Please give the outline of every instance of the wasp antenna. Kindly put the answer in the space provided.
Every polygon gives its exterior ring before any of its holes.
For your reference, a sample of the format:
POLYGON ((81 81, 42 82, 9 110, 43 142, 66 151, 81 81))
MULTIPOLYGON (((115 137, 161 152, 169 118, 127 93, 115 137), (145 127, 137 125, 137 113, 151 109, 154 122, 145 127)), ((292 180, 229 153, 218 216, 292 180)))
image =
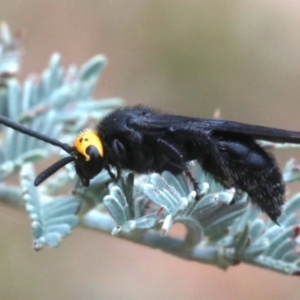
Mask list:
POLYGON ((68 156, 58 161, 49 167, 37 176, 34 182, 34 185, 37 186, 43 182, 45 180, 52 175, 57 171, 69 163, 74 161, 75 159, 75 158, 71 156, 68 156))
POLYGON ((72 149, 68 144, 64 143, 61 142, 55 139, 38 132, 31 129, 25 126, 10 119, 0 115, 0 123, 17 131, 25 134, 26 135, 33 137, 37 139, 61 148, 67 152, 67 153, 71 153, 72 149))

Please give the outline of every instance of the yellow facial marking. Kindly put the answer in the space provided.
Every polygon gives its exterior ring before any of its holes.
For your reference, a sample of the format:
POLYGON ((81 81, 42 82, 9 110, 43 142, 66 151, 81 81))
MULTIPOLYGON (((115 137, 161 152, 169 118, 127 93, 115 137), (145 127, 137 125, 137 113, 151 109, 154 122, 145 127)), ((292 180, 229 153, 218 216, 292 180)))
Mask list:
POLYGON ((90 161, 90 157, 86 152, 87 148, 92 145, 93 146, 95 146, 98 151, 100 156, 103 157, 104 154, 103 145, 100 138, 99 137, 96 133, 96 132, 89 130, 87 130, 79 135, 74 141, 73 145, 76 150, 85 157, 86 161, 90 161))

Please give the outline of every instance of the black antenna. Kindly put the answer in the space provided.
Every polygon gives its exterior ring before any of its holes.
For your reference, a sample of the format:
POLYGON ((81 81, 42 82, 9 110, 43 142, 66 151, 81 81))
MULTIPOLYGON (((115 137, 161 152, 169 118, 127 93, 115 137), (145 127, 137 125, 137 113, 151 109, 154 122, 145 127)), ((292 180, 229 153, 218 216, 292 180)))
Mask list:
POLYGON ((43 141, 52 145, 57 146, 61 148, 70 154, 72 150, 72 147, 65 143, 63 143, 55 139, 38 132, 31 129, 25 126, 10 119, 0 115, 0 123, 17 131, 25 134, 26 135, 33 137, 39 140, 43 141))
POLYGON ((75 158, 71 156, 68 156, 58 161, 49 167, 37 176, 34 182, 34 185, 37 186, 52 175, 61 168, 69 163, 76 160, 75 159, 75 158))

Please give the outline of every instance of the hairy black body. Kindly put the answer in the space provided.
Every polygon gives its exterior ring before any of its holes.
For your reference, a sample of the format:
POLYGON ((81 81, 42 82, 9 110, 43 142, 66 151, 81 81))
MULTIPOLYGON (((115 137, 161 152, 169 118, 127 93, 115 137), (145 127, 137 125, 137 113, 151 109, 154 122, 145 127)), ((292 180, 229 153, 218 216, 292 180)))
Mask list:
POLYGON ((118 179, 122 170, 126 169, 139 173, 161 172, 166 170, 176 174, 184 172, 191 181, 197 193, 199 192, 198 184, 188 169, 188 162, 195 159, 202 165, 203 169, 226 187, 234 187, 248 193, 253 202, 257 203, 270 217, 275 222, 281 213, 285 198, 285 188, 280 171, 273 156, 260 146, 256 141, 258 139, 276 142, 300 143, 300 133, 296 132, 221 120, 211 120, 166 114, 140 106, 119 109, 107 115, 97 126, 95 131, 88 131, 79 135, 72 146, 67 145, 29 129, 4 117, 0 117, 0 122, 21 132, 60 147, 70 154, 67 158, 62 159, 41 173, 35 180, 35 185, 39 184, 67 163, 74 162, 76 171, 84 186, 88 186, 90 180, 98 174, 102 169, 106 169, 114 180, 118 179), (117 176, 111 171, 111 167, 115 167, 117 171, 117 176))
POLYGON ((227 121, 215 120, 209 120, 164 114, 140 106, 124 108, 113 112, 103 119, 97 127, 97 131, 101 137, 106 151, 106 163, 120 169, 128 169, 138 173, 161 172, 166 170, 176 174, 185 172, 194 185, 197 192, 198 186, 188 169, 187 161, 198 160, 204 170, 225 186, 238 188, 248 193, 252 200, 258 204, 270 217, 274 221, 280 216, 285 197, 285 188, 280 171, 273 156, 266 152, 254 139, 262 139, 277 142, 300 142, 300 134, 287 131, 227 121))

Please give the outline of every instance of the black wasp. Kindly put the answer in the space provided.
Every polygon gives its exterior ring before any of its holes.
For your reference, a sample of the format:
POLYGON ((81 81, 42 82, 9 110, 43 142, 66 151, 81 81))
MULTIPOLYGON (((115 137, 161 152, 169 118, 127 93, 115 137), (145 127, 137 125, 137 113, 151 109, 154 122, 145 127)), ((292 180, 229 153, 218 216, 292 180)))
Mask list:
POLYGON ((300 143, 300 133, 296 132, 228 121, 204 119, 162 113, 142 106, 135 106, 118 109, 109 114, 96 126, 95 130, 86 130, 75 139, 72 146, 32 130, 7 118, 0 116, 0 123, 23 133, 64 149, 70 155, 58 161, 38 175, 34 185, 38 185, 59 169, 70 162, 74 162, 76 172, 84 186, 88 186, 91 179, 104 169, 108 171, 112 179, 117 180, 124 169, 140 173, 161 172, 166 170, 176 174, 184 172, 193 184, 195 191, 199 192, 198 184, 188 168, 188 162, 195 159, 202 165, 203 169, 226 187, 235 187, 248 193, 254 203, 258 204, 265 213, 275 222, 281 213, 285 198, 285 187, 280 170, 277 165, 275 158, 259 145, 255 140, 264 140, 283 143, 300 143), (110 167, 114 167, 118 171, 115 176, 110 167))

